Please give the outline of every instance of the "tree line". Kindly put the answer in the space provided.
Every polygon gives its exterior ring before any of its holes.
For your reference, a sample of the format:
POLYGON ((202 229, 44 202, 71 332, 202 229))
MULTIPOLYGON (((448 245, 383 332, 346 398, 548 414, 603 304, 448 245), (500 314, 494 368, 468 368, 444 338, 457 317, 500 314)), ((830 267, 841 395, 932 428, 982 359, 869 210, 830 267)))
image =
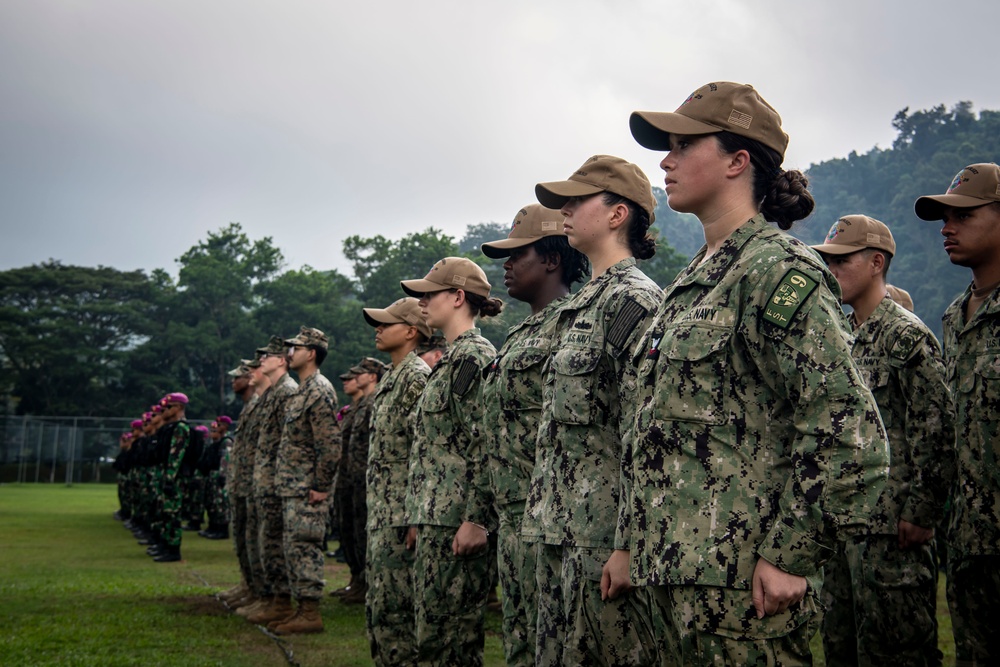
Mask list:
MULTIPOLYGON (((373 332, 360 315, 363 306, 384 307, 401 296, 398 280, 422 276, 438 258, 465 254, 485 268, 497 295, 503 297, 501 263, 481 256, 479 244, 507 236, 508 223, 482 222, 469 225, 459 241, 433 227, 398 238, 350 236, 342 249, 352 268, 351 275, 308 267, 285 269, 283 256, 270 237, 250 239, 237 222, 211 232, 179 258, 176 278, 164 270, 122 271, 112 268, 71 266, 55 261, 0 272, 0 399, 11 413, 45 415, 130 416, 167 391, 184 391, 191 399, 193 419, 238 412, 226 372, 274 334, 291 335, 304 323, 324 330, 333 342, 323 370, 332 377, 374 351, 373 332)), ((917 314, 940 335, 940 314, 969 281, 967 272, 950 264, 941 246, 940 226, 914 217, 912 203, 919 195, 943 192, 954 175, 967 163, 996 161, 1000 150, 1000 112, 983 110, 976 116, 969 101, 948 109, 944 105, 913 113, 903 108, 891 121, 898 134, 892 146, 812 165, 807 172, 817 204, 814 214, 791 230, 809 244, 821 242, 830 226, 842 215, 860 212, 880 219, 892 228, 898 246, 888 280, 913 294, 917 314)), ((692 216, 670 211, 662 188, 653 187, 657 203, 655 227, 661 238, 656 257, 640 265, 659 285, 667 285, 704 242, 700 223, 692 216)), ((508 327, 529 314, 526 305, 507 299, 503 316, 482 322, 483 334, 499 348, 508 327)))

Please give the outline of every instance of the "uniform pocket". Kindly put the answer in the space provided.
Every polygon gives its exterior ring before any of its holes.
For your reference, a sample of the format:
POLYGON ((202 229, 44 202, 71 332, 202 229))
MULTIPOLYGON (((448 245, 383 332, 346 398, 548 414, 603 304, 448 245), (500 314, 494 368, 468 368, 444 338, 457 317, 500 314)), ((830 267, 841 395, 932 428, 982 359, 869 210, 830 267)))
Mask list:
POLYGON ((565 349, 557 352, 552 359, 552 365, 554 385, 553 390, 553 418, 559 422, 569 424, 588 425, 593 421, 594 399, 593 393, 596 373, 602 354, 601 349, 565 349))
POLYGON ((698 325, 689 325, 667 330, 660 344, 660 364, 667 364, 666 368, 660 368, 655 387, 657 416, 663 420, 708 423, 727 423, 728 416, 725 410, 724 389, 729 373, 728 347, 733 335, 733 328, 698 325))

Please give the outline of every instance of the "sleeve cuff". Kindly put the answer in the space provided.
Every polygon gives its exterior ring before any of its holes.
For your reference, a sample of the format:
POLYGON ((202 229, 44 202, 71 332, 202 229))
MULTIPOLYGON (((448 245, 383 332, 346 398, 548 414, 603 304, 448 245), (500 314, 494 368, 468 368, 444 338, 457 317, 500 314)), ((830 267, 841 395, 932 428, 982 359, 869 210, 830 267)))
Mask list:
POLYGON ((758 551, 758 555, 788 573, 803 576, 814 576, 833 554, 833 550, 817 542, 807 535, 798 532, 779 521, 767 534, 758 551))

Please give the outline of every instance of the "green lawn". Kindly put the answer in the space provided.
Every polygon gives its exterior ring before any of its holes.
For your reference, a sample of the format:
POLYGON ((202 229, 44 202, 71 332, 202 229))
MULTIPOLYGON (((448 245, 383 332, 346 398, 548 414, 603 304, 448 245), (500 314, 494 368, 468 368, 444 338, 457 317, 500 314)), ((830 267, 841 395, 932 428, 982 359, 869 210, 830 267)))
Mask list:
MULTIPOLYGON (((26 667, 46 665, 119 667, 230 666, 278 667, 293 664, 304 667, 370 665, 362 606, 347 606, 327 596, 322 611, 327 631, 320 635, 292 637, 277 641, 228 611, 212 595, 235 584, 239 576, 230 542, 210 541, 189 533, 185 534, 182 563, 154 564, 120 523, 110 518, 118 503, 113 485, 0 485, 0 665, 26 667)), ((486 665, 504 665, 499 634, 500 616, 490 613, 487 618, 486 665)), ((943 601, 943 580, 939 597, 940 641, 947 667, 955 663, 950 621, 943 601)), ((334 562, 327 566, 327 583, 331 590, 347 583, 347 567, 334 562)), ((812 645, 819 652, 818 636, 812 645)), ((824 665, 821 653, 815 664, 824 665)))

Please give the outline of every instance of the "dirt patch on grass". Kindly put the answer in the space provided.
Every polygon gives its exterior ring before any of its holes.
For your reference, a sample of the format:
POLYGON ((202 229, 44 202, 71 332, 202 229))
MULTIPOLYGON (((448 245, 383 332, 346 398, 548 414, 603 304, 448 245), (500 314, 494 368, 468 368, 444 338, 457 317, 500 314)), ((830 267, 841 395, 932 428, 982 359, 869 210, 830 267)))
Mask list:
POLYGON ((201 595, 197 596, 174 596, 159 598, 160 602, 176 606, 179 613, 204 616, 226 616, 230 614, 222 602, 215 598, 214 595, 201 595))

